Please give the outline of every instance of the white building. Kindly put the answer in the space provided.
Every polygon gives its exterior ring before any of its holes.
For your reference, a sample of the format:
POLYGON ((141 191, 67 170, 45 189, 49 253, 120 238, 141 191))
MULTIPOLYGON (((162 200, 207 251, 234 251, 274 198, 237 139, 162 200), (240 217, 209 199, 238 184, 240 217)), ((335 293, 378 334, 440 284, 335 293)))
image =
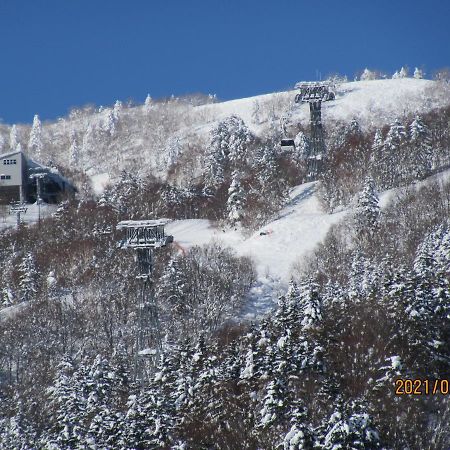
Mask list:
POLYGON ((26 169, 26 163, 24 155, 21 151, 15 151, 0 155, 0 203, 8 203, 11 201, 18 201, 21 197, 21 195, 25 196, 26 183, 25 180, 27 170, 26 169))
POLYGON ((36 181, 30 175, 37 172, 45 173, 46 175, 42 182, 41 196, 44 201, 49 202, 56 202, 59 196, 64 193, 73 193, 75 190, 71 183, 56 171, 41 165, 26 157, 22 151, 15 151, 0 155, 0 204, 7 204, 14 201, 23 201, 32 202, 36 201, 36 181))

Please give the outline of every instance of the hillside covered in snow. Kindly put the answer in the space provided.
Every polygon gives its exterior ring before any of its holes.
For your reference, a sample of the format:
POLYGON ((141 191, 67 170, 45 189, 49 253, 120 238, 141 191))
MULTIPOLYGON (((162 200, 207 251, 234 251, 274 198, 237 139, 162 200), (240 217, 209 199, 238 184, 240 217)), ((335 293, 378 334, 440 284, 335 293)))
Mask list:
MULTIPOLYGON (((76 169, 88 174, 98 195, 109 180, 116 181, 123 169, 140 176, 156 175, 165 179, 172 166, 181 165, 177 183, 188 184, 201 174, 204 154, 210 143, 210 131, 220 121, 232 115, 241 117, 249 130, 257 136, 268 136, 279 137, 281 132, 280 123, 282 119, 290 133, 295 133, 299 124, 307 130, 309 119, 308 104, 294 104, 295 90, 218 103, 212 96, 179 98, 155 101, 149 97, 144 105, 127 105, 119 101, 112 107, 98 107, 89 106, 73 109, 68 116, 42 125, 39 148, 30 144, 30 125, 17 124, 12 130, 11 126, 0 125, 0 152, 6 152, 18 145, 32 157, 41 162, 76 169)), ((372 131, 393 121, 428 112, 448 104, 450 100, 448 84, 422 79, 403 78, 395 79, 350 82, 337 85, 335 101, 323 104, 323 120, 325 127, 331 130, 339 123, 348 123, 355 117, 365 131, 372 131)))
POLYGON ((335 100, 322 104, 327 152, 320 156, 324 169, 312 174, 307 170, 312 148, 308 105, 294 104, 295 90, 220 103, 208 96, 156 101, 148 98, 145 104, 79 108, 54 123, 0 126, 1 151, 22 147, 33 158, 59 170, 76 184, 78 193, 58 198, 57 205, 29 205, 18 227, 3 205, 0 225, 0 448, 185 449, 446 449, 450 448, 448 378, 450 371, 450 91, 448 83, 406 78, 338 84, 335 100), (164 236, 159 224, 129 248, 120 221, 168 218, 164 236), (283 136, 295 137, 295 145, 284 149, 279 142, 283 136), (156 241, 153 254, 142 248, 147 239, 156 241), (413 380, 419 381, 420 395, 412 395, 413 380))

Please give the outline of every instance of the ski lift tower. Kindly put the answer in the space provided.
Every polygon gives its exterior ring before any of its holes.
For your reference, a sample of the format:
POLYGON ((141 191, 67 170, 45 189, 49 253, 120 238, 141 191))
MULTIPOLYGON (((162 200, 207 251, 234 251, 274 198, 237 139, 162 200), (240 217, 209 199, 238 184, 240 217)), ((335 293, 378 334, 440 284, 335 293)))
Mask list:
POLYGON ((120 243, 120 247, 124 249, 134 249, 138 267, 136 278, 141 280, 140 293, 138 301, 136 337, 136 374, 138 378, 142 375, 141 366, 139 363, 139 357, 152 356, 158 355, 161 349, 161 333, 155 296, 154 297, 152 276, 153 268, 153 249, 163 247, 173 242, 173 236, 166 236, 164 226, 171 220, 165 219, 159 219, 157 220, 140 220, 138 221, 130 220, 118 222, 117 229, 123 229, 127 232, 125 238, 120 243))
POLYGON ((41 216, 41 212, 40 214, 42 201, 41 192, 42 186, 41 184, 44 178, 49 174, 46 173, 48 172, 38 171, 33 173, 28 177, 31 179, 35 179, 36 181, 36 202, 38 206, 38 225, 40 228, 41 216))
POLYGON ((14 202, 10 203, 10 207, 9 212, 11 214, 16 214, 16 225, 17 231, 20 227, 21 223, 21 213, 26 213, 27 211, 27 207, 26 203, 20 201, 18 202, 14 202))
POLYGON ((322 102, 333 100, 335 99, 334 87, 332 83, 328 82, 299 82, 294 87, 300 91, 295 98, 295 103, 309 103, 310 111, 310 129, 311 135, 310 139, 311 143, 309 153, 307 156, 307 175, 308 181, 314 181, 323 169, 323 160, 325 156, 325 145, 321 114, 321 108, 322 102))

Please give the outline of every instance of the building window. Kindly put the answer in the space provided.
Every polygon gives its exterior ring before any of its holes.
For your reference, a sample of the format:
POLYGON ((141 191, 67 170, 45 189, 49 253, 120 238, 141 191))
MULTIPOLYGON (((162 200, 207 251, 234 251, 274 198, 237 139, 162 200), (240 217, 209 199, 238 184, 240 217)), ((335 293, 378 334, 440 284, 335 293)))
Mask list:
POLYGON ((17 160, 15 159, 4 159, 3 161, 3 165, 15 165, 17 164, 17 160))
POLYGON ((10 180, 11 178, 11 176, 9 175, 0 175, 0 180, 10 180))

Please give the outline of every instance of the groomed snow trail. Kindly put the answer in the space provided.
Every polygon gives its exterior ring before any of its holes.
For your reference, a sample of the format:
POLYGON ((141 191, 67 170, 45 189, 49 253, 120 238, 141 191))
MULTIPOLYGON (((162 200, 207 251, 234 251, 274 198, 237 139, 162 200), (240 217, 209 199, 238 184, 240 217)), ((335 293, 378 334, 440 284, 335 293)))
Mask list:
POLYGON ((331 214, 325 213, 321 207, 317 192, 318 182, 313 182, 304 184, 292 189, 288 205, 282 209, 275 219, 246 239, 239 231, 214 227, 210 221, 197 219, 193 220, 180 220, 170 223, 167 227, 167 233, 173 234, 175 247, 182 253, 186 252, 191 247, 195 245, 203 245, 215 240, 226 246, 231 247, 239 256, 249 256, 255 263, 257 274, 257 279, 241 312, 240 317, 249 320, 255 319, 273 309, 279 296, 284 292, 291 275, 292 266, 311 252, 318 243, 322 241, 331 225, 342 219, 346 212, 331 214))
MULTIPOLYGON (((214 240, 234 249, 237 255, 252 257, 257 270, 257 281, 251 290, 248 299, 240 314, 240 318, 250 320, 255 319, 269 312, 276 305, 279 295, 285 293, 292 271, 293 265, 308 256, 324 238, 331 226, 342 220, 353 211, 351 206, 344 210, 330 214, 326 213, 321 206, 317 190, 318 181, 300 185, 292 189, 289 203, 283 208, 275 219, 247 238, 237 231, 228 229, 224 230, 216 228, 209 220, 186 220, 174 221, 167 226, 167 233, 173 234, 176 246, 184 252, 194 245, 203 245, 214 240)), ((450 170, 445 170, 413 185, 393 189, 380 193, 380 207, 385 208, 393 198, 407 188, 418 188, 434 182, 446 182, 450 180, 450 170)))
POLYGON ((317 181, 298 186, 291 191, 290 202, 281 211, 275 219, 246 239, 239 231, 214 227, 212 223, 207 220, 183 220, 175 221, 167 226, 167 232, 173 235, 176 244, 182 252, 194 245, 202 245, 215 240, 234 249, 237 255, 251 257, 255 263, 259 279, 278 279, 284 283, 288 283, 291 273, 292 265, 312 251, 317 244, 322 241, 331 225, 341 220, 345 212, 328 214, 323 211, 317 195, 317 181))

